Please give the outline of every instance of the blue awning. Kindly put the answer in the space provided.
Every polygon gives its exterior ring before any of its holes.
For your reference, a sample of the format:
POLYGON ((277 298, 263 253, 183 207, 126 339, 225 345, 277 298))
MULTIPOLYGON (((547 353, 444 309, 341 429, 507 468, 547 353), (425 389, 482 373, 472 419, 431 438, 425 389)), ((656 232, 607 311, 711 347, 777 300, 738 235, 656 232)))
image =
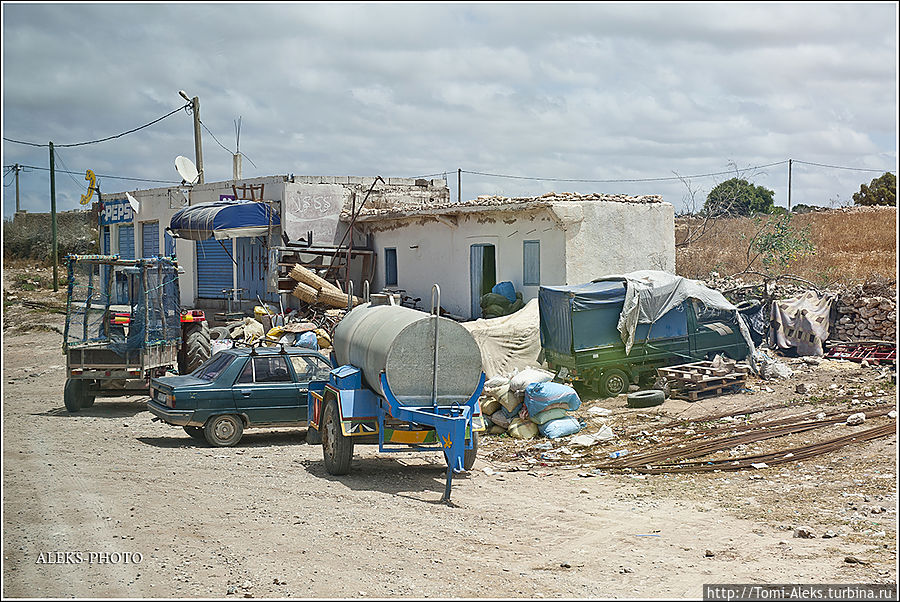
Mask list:
POLYGON ((276 211, 264 202, 241 200, 225 200, 198 204, 180 210, 173 215, 169 228, 173 236, 191 240, 222 239, 259 236, 267 233, 271 226, 280 226, 280 219, 276 211))

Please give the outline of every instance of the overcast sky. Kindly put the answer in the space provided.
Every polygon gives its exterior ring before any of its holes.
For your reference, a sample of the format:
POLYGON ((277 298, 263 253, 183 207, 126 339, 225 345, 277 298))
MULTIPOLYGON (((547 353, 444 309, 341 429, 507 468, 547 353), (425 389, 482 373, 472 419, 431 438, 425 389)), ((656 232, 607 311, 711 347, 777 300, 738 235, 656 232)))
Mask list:
MULTIPOLYGON (((539 178, 534 180, 462 174, 462 200, 485 194, 528 196, 553 191, 658 194, 684 211, 687 187, 681 181, 567 182, 550 179, 610 180, 663 178, 737 170, 753 182, 775 190, 776 205, 787 206, 787 164, 752 171, 747 168, 794 159, 792 202, 820 205, 849 202, 854 191, 881 173, 833 169, 800 164, 795 161, 881 170, 897 170, 897 3, 875 4, 366 4, 3 4, 3 137, 30 142, 68 144, 114 135, 156 119, 183 104, 178 89, 200 97, 202 121, 228 151, 202 130, 206 182, 231 179, 236 119, 242 117, 240 147, 245 177, 289 174, 406 177, 447 173, 453 199, 457 197, 456 170, 539 178)), ((84 169, 112 176, 178 181, 173 162, 177 154, 194 158, 192 118, 183 110, 153 126, 107 143, 58 149, 57 165, 80 173, 55 177, 59 210, 74 209, 85 190, 84 169)), ((21 207, 32 212, 49 210, 49 172, 29 169, 20 174, 21 207)), ((49 150, 3 141, 3 163, 49 167, 49 150)), ((116 192, 166 185, 101 178, 101 191, 116 192)), ((690 180, 699 200, 729 174, 690 180)), ((10 217, 15 208, 13 175, 4 176, 3 214, 10 217)))

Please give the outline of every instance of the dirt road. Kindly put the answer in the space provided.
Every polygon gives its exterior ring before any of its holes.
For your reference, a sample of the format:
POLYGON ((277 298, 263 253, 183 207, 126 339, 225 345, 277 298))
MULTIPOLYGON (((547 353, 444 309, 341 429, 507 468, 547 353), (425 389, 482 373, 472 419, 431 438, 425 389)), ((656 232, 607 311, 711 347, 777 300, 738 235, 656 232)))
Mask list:
POLYGON ((9 597, 391 597, 590 598, 701 597, 703 583, 744 582, 847 583, 896 581, 896 437, 869 442, 828 457, 801 462, 789 469, 706 475, 578 476, 578 470, 537 465, 528 470, 484 472, 505 443, 487 440, 472 473, 454 480, 453 508, 439 503, 445 470, 436 455, 379 455, 373 448, 358 447, 349 477, 328 477, 323 468, 320 448, 303 444, 304 430, 248 431, 238 448, 213 449, 189 438, 182 430, 152 422, 140 398, 98 401, 93 407, 71 416, 63 408, 64 361, 57 332, 6 332, 3 341, 3 595, 9 597), (848 502, 888 508, 871 519, 877 530, 852 529, 840 517, 848 502), (832 525, 841 535, 832 539, 797 539, 783 517, 794 515, 820 531, 832 525), (832 491, 814 467, 827 464, 837 484, 832 491), (870 462, 845 472, 833 458, 870 462))

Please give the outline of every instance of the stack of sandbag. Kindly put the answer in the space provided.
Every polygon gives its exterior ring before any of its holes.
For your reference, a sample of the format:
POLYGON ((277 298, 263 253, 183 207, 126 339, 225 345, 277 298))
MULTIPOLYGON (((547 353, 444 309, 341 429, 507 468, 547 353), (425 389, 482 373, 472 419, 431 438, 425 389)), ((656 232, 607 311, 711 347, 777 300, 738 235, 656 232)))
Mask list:
POLYGON ((578 432, 585 425, 567 413, 577 410, 582 402, 573 388, 563 384, 551 382, 535 382, 527 386, 525 390, 524 403, 529 419, 535 424, 542 435, 549 438, 557 438, 567 436, 578 432))
POLYGON ((503 376, 498 376, 486 381, 481 402, 482 413, 490 434, 497 434, 506 432, 512 437, 520 439, 529 439, 537 436, 539 429, 538 425, 529 419, 527 410, 524 404, 526 387, 534 383, 548 382, 553 379, 554 373, 543 370, 530 368, 513 374, 510 378, 503 376))
MULTIPOLYGON (((346 307, 348 303, 348 295, 332 284, 299 264, 295 264, 288 275, 298 283, 292 291, 292 295, 305 302, 311 304, 321 303, 336 308, 346 307)), ((362 301, 354 295, 351 301, 352 306, 357 305, 362 301)))
POLYGON ((489 319, 509 315, 524 307, 523 297, 521 292, 516 292, 511 282, 506 281, 497 284, 493 287, 491 292, 482 296, 480 300, 480 305, 482 309, 482 318, 489 319))

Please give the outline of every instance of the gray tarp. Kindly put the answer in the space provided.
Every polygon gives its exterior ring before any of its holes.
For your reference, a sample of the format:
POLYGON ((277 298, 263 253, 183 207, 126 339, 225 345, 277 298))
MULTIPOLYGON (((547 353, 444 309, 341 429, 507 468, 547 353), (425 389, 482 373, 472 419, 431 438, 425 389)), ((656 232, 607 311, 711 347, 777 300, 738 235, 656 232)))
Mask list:
POLYGON ((695 299, 708 307, 735 312, 741 332, 749 347, 752 355, 754 348, 748 328, 743 317, 737 311, 736 306, 731 303, 718 291, 708 288, 702 283, 662 271, 642 270, 621 275, 599 278, 593 282, 623 280, 627 283, 624 303, 617 327, 625 344, 626 354, 629 353, 634 342, 635 331, 638 323, 653 323, 669 311, 688 299, 695 299))
POLYGON ((769 334, 769 345, 774 349, 785 349, 795 348, 799 356, 823 356, 823 342, 829 337, 830 323, 830 315, 834 296, 819 294, 813 291, 808 291, 794 298, 773 302, 771 309, 771 324, 769 334))

